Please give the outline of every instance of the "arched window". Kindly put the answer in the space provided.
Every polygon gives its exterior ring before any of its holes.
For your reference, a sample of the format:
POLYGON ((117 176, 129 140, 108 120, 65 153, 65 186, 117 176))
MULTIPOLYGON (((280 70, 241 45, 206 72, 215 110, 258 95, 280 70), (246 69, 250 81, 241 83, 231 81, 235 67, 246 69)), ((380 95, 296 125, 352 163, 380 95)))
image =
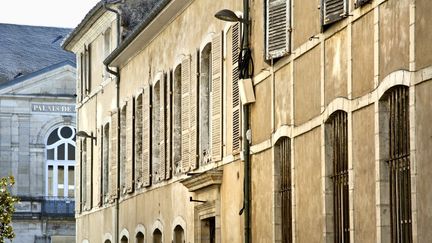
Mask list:
POLYGON ((181 170, 181 130, 182 132, 181 123, 181 83, 181 65, 178 65, 174 71, 173 94, 172 104, 173 110, 172 125, 173 131, 171 135, 172 137, 171 142, 172 140, 172 153, 173 151, 172 157, 174 172, 178 174, 181 170))
POLYGON ((144 243, 144 234, 142 232, 138 232, 136 236, 136 243, 144 243))
POLYGON ((162 233, 159 229, 155 229, 153 233, 153 243, 162 243, 162 233))
POLYGON ((125 236, 124 235, 121 239, 121 243, 128 243, 129 242, 127 237, 125 236))
POLYGON ((210 152, 210 114, 211 114, 210 110, 211 86, 211 43, 208 43, 204 48, 201 53, 201 58, 199 87, 199 146, 199 155, 201 163, 205 163, 209 162, 211 157, 210 152))
POLYGON ((179 225, 177 225, 174 229, 174 236, 173 243, 183 243, 185 242, 184 233, 184 229, 179 225))
POLYGON ((75 137, 76 129, 70 126, 61 126, 51 132, 47 139, 46 146, 46 195, 52 197, 65 197, 74 198, 74 175, 75 153, 75 137))

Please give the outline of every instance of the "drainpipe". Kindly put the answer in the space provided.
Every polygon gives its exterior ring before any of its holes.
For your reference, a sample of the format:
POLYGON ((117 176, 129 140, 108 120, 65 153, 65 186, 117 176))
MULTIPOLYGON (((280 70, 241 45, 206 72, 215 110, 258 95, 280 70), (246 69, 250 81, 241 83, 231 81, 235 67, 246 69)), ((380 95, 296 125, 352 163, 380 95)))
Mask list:
MULTIPOLYGON (((251 219, 250 211, 251 191, 251 180, 250 157, 250 140, 249 113, 249 105, 245 104, 243 107, 243 143, 244 149, 243 153, 244 159, 244 209, 244 218, 245 222, 244 229, 245 238, 244 243, 251 243, 251 219)), ((242 52, 249 49, 249 30, 251 23, 249 19, 249 0, 243 0, 243 17, 247 22, 247 24, 243 24, 243 33, 242 52)), ((249 78, 249 72, 245 70, 243 79, 249 78)))
MULTIPOLYGON (((119 241, 119 213, 120 183, 120 127, 120 111, 119 107, 120 99, 119 92, 120 74, 118 70, 115 71, 110 69, 108 65, 105 66, 107 72, 115 76, 116 78, 116 82, 115 86, 116 92, 116 109, 118 113, 117 118, 117 182, 116 180, 117 186, 117 197, 115 200, 115 242, 118 243, 119 241)), ((116 4, 122 2, 120 1, 108 2, 108 0, 104 0, 104 8, 108 11, 112 12, 116 14, 117 40, 117 46, 119 46, 121 41, 121 30, 120 26, 121 16, 119 11, 115 9, 109 7, 108 4, 116 4)))

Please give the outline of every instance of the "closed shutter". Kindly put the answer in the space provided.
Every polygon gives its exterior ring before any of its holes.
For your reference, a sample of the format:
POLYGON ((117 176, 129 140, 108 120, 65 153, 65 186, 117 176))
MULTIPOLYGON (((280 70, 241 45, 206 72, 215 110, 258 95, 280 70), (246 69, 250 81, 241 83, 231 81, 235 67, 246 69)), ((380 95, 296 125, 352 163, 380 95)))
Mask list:
POLYGON ((343 18, 347 15, 347 3, 348 5, 347 0, 324 0, 322 1, 324 5, 322 8, 323 12, 323 17, 324 25, 330 24, 339 20, 343 18))
POLYGON ((143 137, 142 146, 142 176, 143 186, 151 186, 151 135, 150 137, 151 131, 151 86, 149 86, 144 89, 143 93, 142 108, 143 118, 143 122, 142 139, 143 137))
POLYGON ((134 150, 135 156, 134 158, 135 162, 135 168, 134 166, 135 174, 134 172, 135 180, 135 187, 137 188, 141 188, 143 184, 142 181, 142 168, 143 158, 142 154, 143 136, 142 138, 143 130, 143 97, 144 97, 142 93, 137 97, 135 104, 135 142, 134 140, 135 152, 134 150))
POLYGON ((211 76, 212 80, 211 107, 211 143, 212 161, 220 161, 222 158, 222 84, 223 52, 223 33, 215 35, 212 40, 212 52, 211 56, 212 72, 211 76))
POLYGON ((266 0, 266 18, 267 16, 266 25, 266 58, 269 59, 277 58, 289 53, 290 49, 290 36, 291 32, 290 19, 290 0, 266 0))
POLYGON ((134 108, 135 102, 134 98, 131 98, 128 103, 127 101, 126 110, 126 150, 125 173, 125 193, 129 193, 133 191, 133 166, 134 160, 133 162, 134 154, 134 108))
POLYGON ((117 148, 118 130, 118 117, 119 113, 116 109, 111 115, 111 133, 110 138, 111 142, 110 147, 110 167, 109 174, 110 180, 109 178, 110 188, 110 199, 112 200, 117 198, 117 165, 117 152, 118 146, 117 148))
POLYGON ((189 159, 189 165, 191 169, 195 169, 199 166, 197 165, 198 161, 198 91, 198 68, 199 56, 198 51, 192 55, 191 61, 190 82, 190 119, 189 136, 190 140, 189 149, 190 154, 189 159))
POLYGON ((92 209, 93 205, 93 156, 93 141, 90 139, 84 138, 87 140, 86 145, 87 148, 86 153, 86 181, 86 206, 87 210, 92 209))
POLYGON ((172 86, 173 81, 172 71, 170 71, 167 76, 166 83, 166 89, 167 87, 166 95, 167 93, 166 100, 166 175, 165 179, 170 179, 172 175, 172 139, 173 135, 172 130, 172 117, 173 119, 172 104, 173 97, 172 86))
POLYGON ((79 214, 82 210, 82 197, 81 193, 82 191, 81 187, 82 183, 82 174, 83 176, 82 169, 82 161, 83 157, 82 146, 82 140, 77 140, 80 141, 76 143, 77 149, 79 152, 79 160, 76 164, 75 169, 78 173, 75 174, 75 211, 79 214))
POLYGON ((104 179, 103 170, 103 160, 104 162, 103 155, 103 126, 101 126, 99 132, 100 135, 98 139, 97 138, 98 144, 97 142, 98 147, 99 161, 98 166, 99 164, 99 190, 98 194, 99 196, 97 202, 96 202, 98 206, 101 206, 103 203, 103 183, 104 179))
POLYGON ((370 2, 372 0, 357 0, 356 3, 356 7, 360 7, 370 2))
POLYGON ((240 33, 239 24, 237 23, 232 26, 232 86, 232 125, 233 127, 232 132, 233 152, 238 152, 240 149, 240 107, 239 86, 238 84, 239 80, 239 68, 238 64, 240 51, 240 33))
POLYGON ((166 101, 166 97, 165 99, 166 93, 166 75, 164 72, 163 78, 159 81, 160 83, 160 107, 159 105, 160 111, 160 118, 159 122, 160 127, 159 132, 160 132, 159 137, 160 141, 159 142, 159 174, 160 180, 162 180, 166 178, 166 157, 167 159, 166 152, 166 101))
POLYGON ((191 59, 189 55, 182 61, 181 76, 182 85, 181 88, 181 112, 182 110, 181 117, 181 162, 182 172, 186 172, 190 170, 189 155, 189 133, 190 117, 189 113, 190 107, 190 73, 191 59))
POLYGON ((80 59, 79 64, 80 72, 78 84, 78 89, 76 89, 80 92, 77 97, 80 99, 77 99, 81 102, 83 100, 84 88, 84 81, 85 69, 84 67, 85 65, 83 53, 80 53, 80 59))
POLYGON ((90 43, 88 46, 87 53, 88 51, 87 56, 88 60, 87 61, 87 90, 86 90, 88 95, 91 91, 91 81, 92 83, 91 76, 92 76, 91 71, 92 73, 91 66, 91 59, 92 59, 91 55, 92 47, 90 43))

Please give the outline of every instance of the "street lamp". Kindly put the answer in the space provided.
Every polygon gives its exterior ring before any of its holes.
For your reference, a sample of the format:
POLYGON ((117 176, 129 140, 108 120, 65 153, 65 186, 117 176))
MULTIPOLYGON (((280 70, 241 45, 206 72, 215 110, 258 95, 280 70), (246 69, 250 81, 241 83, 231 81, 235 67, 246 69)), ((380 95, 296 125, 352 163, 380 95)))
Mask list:
POLYGON ((248 24, 248 22, 247 20, 237 16, 232 10, 224 9, 219 11, 215 14, 215 16, 216 18, 224 21, 233 22, 240 22, 244 24, 248 24))
POLYGON ((89 138, 93 140, 95 140, 95 144, 97 144, 97 138, 95 136, 91 135, 90 136, 87 132, 83 131, 78 131, 76 134, 76 136, 85 138, 89 138))

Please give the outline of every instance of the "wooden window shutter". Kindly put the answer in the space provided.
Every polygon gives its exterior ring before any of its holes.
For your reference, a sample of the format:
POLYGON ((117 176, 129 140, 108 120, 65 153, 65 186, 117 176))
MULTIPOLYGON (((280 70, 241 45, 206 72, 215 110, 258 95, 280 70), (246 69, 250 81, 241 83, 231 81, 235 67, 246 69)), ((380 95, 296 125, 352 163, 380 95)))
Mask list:
POLYGON ((97 205, 100 206, 103 204, 103 183, 104 179, 103 172, 103 132, 103 126, 101 126, 99 131, 100 137, 96 140, 98 141, 97 146, 98 144, 99 164, 98 162, 99 170, 99 183, 98 198, 97 205))
POLYGON ((91 84, 92 80, 91 79, 92 74, 90 73, 92 72, 91 67, 92 66, 91 59, 92 59, 91 55, 92 47, 90 43, 87 48, 87 81, 86 92, 88 95, 91 91, 91 84))
POLYGON ((134 154, 135 152, 135 158, 134 156, 135 163, 134 170, 135 170, 134 174, 135 178, 135 187, 140 189, 143 185, 142 174, 142 169, 143 157, 142 153, 143 145, 143 96, 142 92, 137 98, 135 102, 135 139, 134 143, 135 149, 134 154))
POLYGON ((116 109, 111 115, 111 133, 110 138, 111 142, 110 147, 111 152, 110 153, 110 170, 109 175, 110 179, 109 180, 110 199, 112 200, 117 198, 118 197, 117 192, 118 194, 117 187, 117 174, 117 152, 118 146, 117 148, 118 130, 118 121, 119 111, 116 109))
POLYGON ((290 52, 290 37, 291 33, 290 18, 290 0, 266 0, 266 41, 266 58, 269 59, 277 58, 285 55, 290 52))
POLYGON ((152 100, 151 93, 151 86, 149 85, 143 90, 142 101, 143 126, 142 135, 142 180, 143 186, 150 186, 151 184, 151 145, 151 98, 152 100))
POLYGON ((93 206, 93 141, 89 138, 86 143, 87 148, 86 157, 86 172, 87 170, 86 177, 86 189, 87 187, 86 194, 86 201, 87 209, 91 209, 93 206))
POLYGON ((78 83, 79 88, 76 90, 79 90, 80 93, 78 94, 79 100, 80 101, 84 100, 83 99, 84 91, 84 85, 85 65, 83 53, 80 53, 80 60, 79 64, 80 68, 80 75, 79 77, 80 79, 78 83))
POLYGON ((166 85, 166 166, 166 179, 170 179, 172 176, 172 124, 173 116, 172 107, 173 93, 172 89, 173 77, 172 71, 171 71, 167 74, 166 85))
POLYGON ((190 76, 190 110, 189 114, 190 116, 189 137, 190 141, 189 148, 189 165, 191 169, 196 169, 198 166, 198 91, 198 80, 199 76, 198 75, 199 69, 198 65, 199 61, 199 53, 198 51, 191 57, 190 76))
POLYGON ((222 91, 223 85, 222 81, 223 65, 223 33, 216 35, 212 38, 212 51, 211 56, 212 72, 211 76, 212 80, 211 85, 212 85, 211 110, 211 143, 212 161, 220 161, 222 158, 222 101, 223 95, 222 91))
POLYGON ((330 24, 339 20, 345 17, 346 17, 348 10, 348 4, 347 0, 324 0, 322 2, 323 4, 322 8, 323 20, 323 24, 325 25, 330 24))
POLYGON ((79 152, 79 161, 77 161, 75 168, 76 172, 75 177, 75 200, 76 202, 75 207, 75 211, 79 213, 82 211, 82 198, 81 191, 82 193, 81 187, 82 183, 82 161, 83 157, 82 146, 82 141, 81 141, 77 139, 78 142, 76 143, 77 149, 79 152))
POLYGON ((238 64, 240 52, 240 27, 238 22, 232 26, 232 87, 232 125, 233 127, 232 132, 233 152, 236 152, 240 150, 240 134, 241 130, 240 123, 240 107, 239 84, 238 86, 239 78, 239 68, 238 64))
POLYGON ((126 109, 126 154, 125 175, 125 193, 129 193, 133 192, 133 183, 134 177, 133 179, 134 170, 133 172, 134 154, 134 118, 135 114, 134 113, 135 100, 133 97, 127 102, 126 109))
POLYGON ((356 7, 360 7, 370 2, 372 0, 357 0, 355 4, 356 7))
POLYGON ((189 113, 190 107, 190 75, 191 57, 187 56, 182 62, 181 77, 182 84, 181 91, 181 106, 182 110, 181 115, 181 161, 182 171, 185 172, 189 171, 190 167, 189 158, 189 133, 190 117, 189 113))
POLYGON ((160 111, 160 115, 159 126, 160 126, 159 133, 160 131, 159 137, 160 141, 159 142, 159 174, 160 180, 162 180, 166 178, 166 164, 167 160, 166 151, 166 116, 166 82, 167 76, 165 72, 162 79, 161 77, 160 83, 160 87, 159 91, 160 93, 160 103, 159 107, 160 111))

